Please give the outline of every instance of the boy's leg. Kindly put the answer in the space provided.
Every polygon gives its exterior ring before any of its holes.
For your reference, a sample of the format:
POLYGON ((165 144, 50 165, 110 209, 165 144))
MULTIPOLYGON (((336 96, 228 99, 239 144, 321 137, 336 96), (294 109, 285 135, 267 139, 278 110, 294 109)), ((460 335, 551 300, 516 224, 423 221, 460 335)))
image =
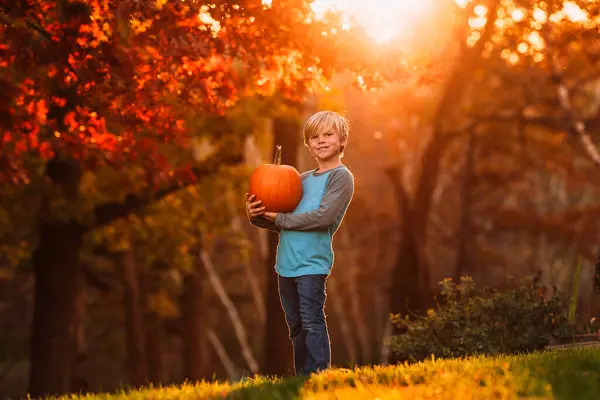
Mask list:
POLYGON ((289 278, 278 276, 278 285, 280 298, 286 321, 289 331, 289 336, 292 342, 295 372, 297 375, 301 373, 306 363, 306 348, 305 337, 306 332, 302 329, 302 325, 299 307, 299 301, 298 292, 294 278, 289 278))
POLYGON ((330 343, 325 316, 324 308, 326 297, 326 290, 325 286, 327 277, 326 275, 307 275, 296 278, 297 290, 298 288, 300 314, 302 323, 302 327, 306 332, 307 361, 303 372, 306 374, 329 368, 331 364, 331 356, 330 343))

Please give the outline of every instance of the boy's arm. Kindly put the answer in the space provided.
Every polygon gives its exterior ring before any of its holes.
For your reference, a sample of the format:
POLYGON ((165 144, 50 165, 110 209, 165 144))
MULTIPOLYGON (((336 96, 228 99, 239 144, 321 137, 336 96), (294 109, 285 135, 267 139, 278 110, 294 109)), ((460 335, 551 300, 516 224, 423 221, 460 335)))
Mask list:
POLYGON ((261 216, 257 216, 259 217, 253 217, 249 218, 250 223, 254 226, 256 227, 265 229, 277 232, 280 232, 280 228, 276 226, 276 224, 272 221, 268 220, 261 216))
POLYGON ((297 214, 283 213, 278 213, 275 219, 275 226, 281 229, 292 230, 314 230, 325 229, 332 225, 339 214, 350 201, 352 197, 354 189, 354 179, 351 173, 344 169, 333 172, 329 179, 322 201, 318 208, 312 211, 297 214))

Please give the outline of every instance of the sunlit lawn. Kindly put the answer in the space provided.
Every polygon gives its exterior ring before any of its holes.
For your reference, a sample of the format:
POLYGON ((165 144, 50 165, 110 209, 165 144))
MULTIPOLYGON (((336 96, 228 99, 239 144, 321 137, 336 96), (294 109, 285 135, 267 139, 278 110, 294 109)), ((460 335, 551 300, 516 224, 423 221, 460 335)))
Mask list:
POLYGON ((221 383, 203 383, 124 392, 117 394, 90 395, 75 397, 82 399, 205 399, 225 398, 236 399, 454 399, 514 399, 518 398, 541 399, 600 399, 600 347, 546 351, 523 356, 483 357, 449 360, 434 360, 412 365, 349 369, 333 369, 305 380, 300 378, 280 379, 256 378, 233 384, 221 383))

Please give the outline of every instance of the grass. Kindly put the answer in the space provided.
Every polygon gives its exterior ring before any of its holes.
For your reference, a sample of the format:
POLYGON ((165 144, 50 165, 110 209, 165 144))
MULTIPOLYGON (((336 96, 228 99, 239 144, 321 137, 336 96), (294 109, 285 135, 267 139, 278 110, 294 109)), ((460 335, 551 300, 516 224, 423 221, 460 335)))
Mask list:
POLYGON ((332 369, 309 378, 270 379, 266 377, 256 377, 232 384, 203 382, 196 384, 136 390, 113 394, 94 394, 65 397, 61 399, 93 400, 130 399, 258 399, 262 400, 271 399, 377 399, 381 400, 396 399, 563 399, 600 399, 600 347, 555 350, 515 356, 485 357, 445 360, 433 360, 411 365, 366 367, 353 369, 332 369))

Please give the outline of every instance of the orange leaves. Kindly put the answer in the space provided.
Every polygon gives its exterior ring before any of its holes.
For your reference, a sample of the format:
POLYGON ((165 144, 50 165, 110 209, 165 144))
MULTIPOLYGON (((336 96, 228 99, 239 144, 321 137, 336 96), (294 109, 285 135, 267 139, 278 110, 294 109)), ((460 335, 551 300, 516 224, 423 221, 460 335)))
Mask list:
POLYGON ((35 111, 36 119, 39 124, 45 124, 48 111, 48 108, 47 108, 45 99, 41 99, 36 103, 36 107, 35 111))
POLYGON ((143 21, 139 19, 135 18, 131 18, 130 23, 130 25, 133 30, 135 34, 138 34, 146 32, 152 25, 154 20, 150 19, 143 21))
POLYGON ((65 84, 69 85, 73 84, 78 81, 77 75, 70 69, 66 67, 65 67, 63 73, 64 71, 64 77, 63 79, 65 84))
MULTIPOLYGON (((7 68, 9 65, 9 57, 7 57, 9 47, 8 45, 4 43, 0 43, 0 68, 7 68)), ((0 27, 0 36, 3 34, 2 30, 0 27)))
POLYGON ((54 155, 54 152, 48 142, 44 142, 40 144, 38 151, 40 155, 43 159, 47 160, 51 159, 54 155))
POLYGON ((167 88, 169 92, 173 93, 178 90, 179 84, 178 82, 174 80, 170 80, 167 84, 167 88))
POLYGON ((51 96, 52 104, 58 107, 64 107, 66 104, 66 99, 55 96, 51 96))
MULTIPOLYGON (((85 162, 90 157, 95 160, 98 154, 103 154, 114 163, 123 163, 127 159, 122 155, 126 153, 125 148, 128 144, 124 142, 122 136, 116 134, 107 130, 105 118, 101 117, 97 112, 81 107, 76 107, 76 109, 67 113, 63 121, 66 131, 62 132, 56 132, 56 136, 71 149, 71 154, 85 162)), ((96 160, 91 165, 86 162, 86 166, 96 165, 96 160)))
POLYGON ((138 66, 137 71, 138 73, 143 74, 148 73, 153 69, 147 64, 142 64, 138 66))
POLYGON ((104 135, 106 132, 106 123, 104 118, 98 116, 97 112, 93 111, 91 113, 89 109, 78 107, 73 111, 71 111, 66 114, 63 121, 65 126, 69 132, 74 133, 79 132, 79 139, 85 142, 94 143, 98 141, 96 135, 104 135))
POLYGON ((88 39, 84 37, 78 37, 76 40, 77 44, 82 47, 87 47, 87 45, 88 39))
POLYGON ((77 41, 80 46, 84 47, 88 46, 94 48, 98 47, 102 42, 107 42, 110 34, 110 26, 106 23, 103 24, 102 27, 95 21, 91 23, 86 25, 80 25, 80 33, 88 33, 91 35, 86 35, 90 38, 86 40, 80 36, 77 41))
MULTIPOLYGON (((280 93, 287 97, 300 97, 316 81, 327 74, 329 51, 313 54, 313 49, 330 49, 324 43, 331 39, 318 37, 316 44, 306 25, 305 9, 291 6, 302 2, 285 3, 290 7, 274 7, 264 11, 259 0, 217 1, 207 6, 205 2, 141 2, 130 0, 77 0, 88 5, 70 13, 71 2, 51 2, 47 0, 28 0, 29 16, 38 15, 37 21, 44 33, 23 30, 0 46, 1 61, 14 57, 20 62, 6 78, 17 89, 8 95, 7 106, 1 105, 1 111, 15 114, 6 130, 13 132, 26 131, 29 135, 25 148, 46 157, 50 155, 54 146, 73 153, 76 157, 85 161, 86 157, 104 158, 116 163, 144 160, 147 155, 155 153, 166 144, 184 147, 194 133, 184 122, 194 115, 210 116, 223 113, 243 96, 280 93), (43 65, 31 65, 32 56, 21 55, 45 53, 43 65), (203 12, 210 15, 210 26, 205 26, 207 18, 198 16, 203 12)), ((17 20, 21 16, 9 15, 8 20, 17 20)), ((19 139, 10 135, 11 146, 19 139)), ((153 168, 168 168, 158 162, 153 168)))
POLYGON ((150 60, 154 60, 159 61, 163 59, 163 58, 160 51, 156 48, 153 46, 145 46, 145 50, 150 59, 150 60))
POLYGON ((72 132, 73 131, 77 128, 78 124, 75 118, 75 111, 70 111, 72 112, 68 112, 64 118, 64 124, 67 129, 72 132))
POLYGON ((57 71, 58 71, 56 66, 54 65, 50 65, 47 72, 47 76, 50 78, 53 78, 55 75, 56 77, 57 71))
POLYGON ((25 107, 25 111, 34 118, 36 122, 42 125, 46 123, 46 117, 48 110, 46 106, 46 101, 43 99, 37 101, 33 100, 29 101, 25 107))
POLYGON ((109 22, 112 15, 110 12, 107 1, 92 0, 87 2, 91 10, 90 17, 90 23, 80 25, 79 31, 82 35, 77 39, 77 43, 82 47, 89 47, 96 48, 104 42, 108 42, 112 34, 112 28, 109 22))

